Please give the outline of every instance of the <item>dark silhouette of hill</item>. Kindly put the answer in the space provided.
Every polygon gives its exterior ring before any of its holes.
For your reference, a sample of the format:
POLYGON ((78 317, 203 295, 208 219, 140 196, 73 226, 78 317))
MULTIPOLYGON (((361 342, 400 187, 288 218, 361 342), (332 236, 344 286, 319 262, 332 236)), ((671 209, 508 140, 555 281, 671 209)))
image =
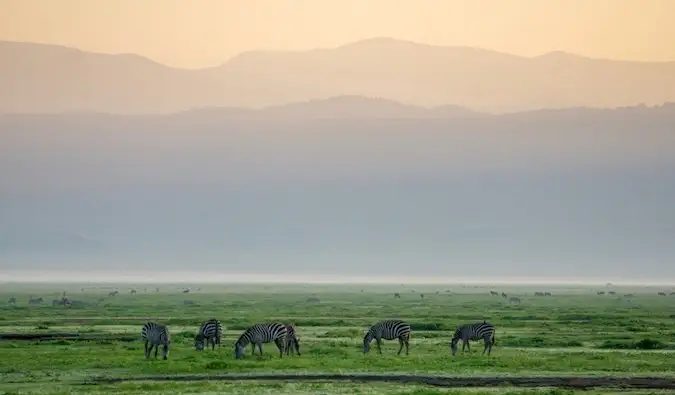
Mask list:
POLYGON ((552 52, 538 57, 528 58, 475 48, 434 46, 383 38, 373 38, 333 48, 298 52, 260 51, 243 52, 221 66, 198 70, 184 70, 167 67, 136 55, 112 55, 91 53, 54 45, 8 42, 0 42, 0 113, 31 112, 93 111, 116 113, 168 113, 203 107, 266 107, 346 95, 383 98, 416 106, 431 107, 450 105, 485 112, 513 112, 545 108, 630 106, 642 103, 649 105, 675 100, 675 62, 639 62, 592 59, 561 52, 552 52))
MULTIPOLYGON (((203 109, 166 115, 117 115, 90 113, 0 116, 0 262, 4 270, 19 269, 30 263, 31 268, 145 270, 216 270, 222 272, 341 275, 489 276, 593 277, 608 281, 615 279, 674 278, 675 211, 671 208, 675 193, 675 104, 654 107, 548 110, 503 115, 417 118, 331 117, 270 116, 232 116, 232 109, 203 109)), ((383 108, 398 105, 383 101, 383 108)), ((255 113, 276 110, 243 110, 255 113)))

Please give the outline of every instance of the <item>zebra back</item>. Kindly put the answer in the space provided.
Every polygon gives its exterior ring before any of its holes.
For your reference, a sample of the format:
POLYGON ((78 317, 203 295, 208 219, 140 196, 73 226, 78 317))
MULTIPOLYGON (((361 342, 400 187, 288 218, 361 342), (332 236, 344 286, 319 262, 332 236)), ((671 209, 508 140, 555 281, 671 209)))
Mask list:
POLYGON ((401 338, 408 338, 412 329, 409 324, 401 320, 383 320, 370 327, 363 340, 369 339, 371 340, 378 337, 383 339, 390 340, 401 338))
POLYGON ((170 333, 166 325, 156 323, 152 322, 147 322, 142 329, 142 338, 148 341, 154 345, 161 345, 168 346, 171 342, 170 333))
POLYGON ((477 340, 486 338, 492 341, 494 338, 495 330, 494 326, 490 323, 483 321, 483 322, 467 324, 462 325, 456 328, 452 341, 453 344, 456 344, 460 339, 464 341, 473 340, 477 340))
POLYGON ((238 339, 235 344, 235 355, 239 358, 243 355, 244 349, 249 343, 260 344, 279 340, 283 348, 286 343, 287 329, 285 324, 277 322, 273 322, 271 323, 263 323, 255 324, 246 330, 238 339))
POLYGON ((195 338, 195 347, 198 351, 202 351, 204 347, 204 341, 213 340, 215 347, 215 343, 220 344, 222 333, 222 325, 220 321, 214 318, 212 318, 202 323, 197 334, 195 338))

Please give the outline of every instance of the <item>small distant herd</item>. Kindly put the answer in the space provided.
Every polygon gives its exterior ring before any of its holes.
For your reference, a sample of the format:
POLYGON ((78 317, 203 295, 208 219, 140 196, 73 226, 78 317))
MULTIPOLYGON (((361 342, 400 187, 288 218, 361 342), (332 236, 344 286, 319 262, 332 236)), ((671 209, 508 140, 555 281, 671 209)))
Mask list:
MULTIPOLYGON (((234 345, 234 355, 236 359, 241 359, 245 354, 246 348, 250 343, 253 356, 257 347, 259 354, 263 355, 262 344, 274 342, 278 349, 280 358, 285 354, 294 353, 300 355, 300 344, 294 324, 275 322, 254 324, 243 332, 234 345)), ((375 324, 368 329, 363 339, 363 352, 367 354, 370 350, 370 344, 375 340, 378 352, 382 354, 381 345, 383 340, 398 340, 400 347, 396 355, 400 355, 404 348, 407 356, 409 352, 409 342, 411 331, 411 325, 401 320, 383 320, 375 324)), ((495 342, 495 328, 490 322, 482 322, 460 325, 456 329, 450 343, 452 355, 456 356, 459 341, 462 340, 462 353, 466 349, 470 350, 469 341, 484 340, 484 346, 483 355, 487 352, 488 357, 495 342)), ((153 322, 149 322, 143 325, 142 332, 146 359, 150 359, 153 347, 155 351, 154 357, 158 357, 159 348, 162 347, 162 357, 166 361, 171 343, 170 331, 166 325, 153 322)), ((203 351, 209 344, 214 351, 216 345, 220 346, 223 329, 221 322, 213 318, 202 323, 195 337, 194 343, 196 351, 203 351)))

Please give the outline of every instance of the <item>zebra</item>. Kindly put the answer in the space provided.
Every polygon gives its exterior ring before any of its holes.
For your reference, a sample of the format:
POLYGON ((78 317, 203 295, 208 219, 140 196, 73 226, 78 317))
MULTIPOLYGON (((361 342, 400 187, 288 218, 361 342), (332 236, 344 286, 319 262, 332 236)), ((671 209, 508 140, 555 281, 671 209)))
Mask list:
POLYGON ((8 300, 8 304, 15 305, 16 305, 17 302, 16 297, 12 297, 8 300))
POLYGON ((299 338, 296 335, 295 328, 295 324, 286 324, 287 335, 286 336, 286 342, 285 351, 287 356, 291 353, 295 353, 299 356, 301 355, 300 350, 299 338))
POLYGON ((451 347, 452 355, 455 356, 457 352, 457 344, 461 339, 463 343, 462 352, 464 352, 466 346, 470 352, 469 340, 478 340, 483 339, 485 346, 483 353, 483 356, 487 350, 489 357, 492 347, 495 343, 495 329, 493 325, 484 321, 481 323, 465 324, 458 327, 457 328, 451 341, 451 347))
POLYGON ((515 303, 520 304, 521 302, 520 298, 515 297, 511 297, 509 300, 510 303, 515 303))
POLYGON ((383 320, 373 325, 366 333, 363 340, 363 352, 367 354, 370 350, 370 344, 375 338, 377 347, 379 353, 382 354, 381 347, 381 339, 389 340, 398 339, 400 347, 397 354, 399 356, 405 344, 406 352, 407 356, 409 352, 409 342, 411 327, 409 324, 401 320, 383 320))
POLYGON ((35 299, 31 296, 29 299, 29 305, 38 305, 43 303, 43 299, 44 298, 40 297, 36 299, 35 299))
POLYGON ((401 297, 399 293, 395 293, 394 296, 394 298, 398 299, 402 298, 401 297))
POLYGON ((263 323, 255 324, 247 329, 238 339, 234 346, 236 359, 241 359, 245 352, 245 348, 250 342, 252 345, 252 354, 255 355, 255 348, 257 344, 261 357, 262 355, 262 344, 274 341, 280 353, 280 358, 283 358, 284 349, 286 344, 287 328, 285 324, 275 322, 270 323, 263 323))
POLYGON ((490 291, 490 295, 493 296, 499 296, 499 293, 494 291, 490 291))
POLYGON ((222 330, 222 326, 220 321, 214 318, 212 318, 202 323, 202 324, 195 338, 195 347, 197 351, 203 351, 204 347, 204 343, 205 339, 207 348, 210 342, 212 346, 212 350, 214 350, 217 343, 220 348, 222 330))
POLYGON ((155 349, 155 357, 156 359, 160 344, 163 346, 163 359, 166 360, 171 342, 171 337, 168 329, 165 325, 152 322, 147 322, 142 329, 142 339, 145 340, 145 354, 146 360, 150 360, 150 356, 153 346, 155 349))
POLYGON ((605 292, 603 291, 597 291, 597 295, 605 295, 605 292))

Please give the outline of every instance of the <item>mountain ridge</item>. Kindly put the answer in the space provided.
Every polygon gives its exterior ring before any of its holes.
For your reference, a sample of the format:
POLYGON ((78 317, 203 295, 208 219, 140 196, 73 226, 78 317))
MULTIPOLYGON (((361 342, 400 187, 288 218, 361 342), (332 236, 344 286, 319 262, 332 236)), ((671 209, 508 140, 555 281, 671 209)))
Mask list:
POLYGON ((347 43, 342 46, 301 51, 245 51, 217 66, 199 69, 174 68, 136 54, 100 54, 59 45, 1 41, 0 58, 11 60, 0 63, 0 109, 1 113, 89 111, 117 113, 169 113, 210 106, 260 108, 343 95, 378 97, 421 107, 457 106, 480 112, 505 113, 549 108, 634 106, 642 103, 652 105, 675 101, 675 62, 644 62, 597 59, 555 50, 535 57, 524 57, 481 48, 438 46, 386 38, 374 38, 347 43))

